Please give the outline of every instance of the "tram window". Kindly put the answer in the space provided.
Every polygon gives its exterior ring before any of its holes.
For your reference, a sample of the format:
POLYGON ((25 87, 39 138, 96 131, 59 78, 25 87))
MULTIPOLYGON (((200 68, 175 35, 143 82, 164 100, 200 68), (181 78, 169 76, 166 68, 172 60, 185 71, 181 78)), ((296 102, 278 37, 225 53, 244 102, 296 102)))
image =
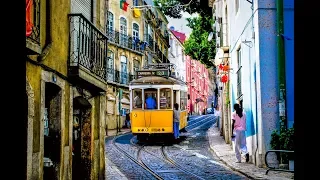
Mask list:
POLYGON ((165 89, 160 89, 160 109, 172 109, 171 102, 171 89, 169 88, 163 88, 165 89))
POLYGON ((188 92, 185 92, 181 91, 180 94, 180 107, 181 111, 186 110, 187 102, 187 96, 188 98, 187 93, 188 92))
POLYGON ((134 89, 133 92, 133 98, 134 96, 133 101, 133 108, 136 109, 141 109, 142 107, 142 90, 140 89, 134 89))
POLYGON ((157 89, 153 88, 148 88, 150 89, 146 89, 144 90, 145 104, 145 109, 157 109, 157 100, 158 102, 157 93, 157 89))

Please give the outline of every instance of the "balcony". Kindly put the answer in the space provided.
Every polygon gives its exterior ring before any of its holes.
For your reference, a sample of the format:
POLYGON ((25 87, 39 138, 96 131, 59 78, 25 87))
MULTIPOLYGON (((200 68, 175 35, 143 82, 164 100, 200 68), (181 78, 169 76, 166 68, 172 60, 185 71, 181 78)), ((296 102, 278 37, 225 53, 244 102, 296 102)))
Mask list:
POLYGON ((28 55, 32 55, 41 54, 40 37, 40 0, 32 0, 34 1, 30 1, 30 10, 28 7, 28 3, 27 6, 26 13, 31 16, 29 20, 32 25, 32 30, 30 35, 28 36, 26 36, 26 45, 27 53, 28 55))
POLYGON ((138 39, 131 36, 126 35, 121 33, 117 31, 111 30, 108 29, 107 35, 109 43, 125 49, 132 51, 141 55, 143 55, 143 53, 145 49, 146 43, 138 39))
POLYGON ((71 80, 87 88, 92 88, 98 91, 105 91, 107 88, 106 84, 107 80, 106 70, 107 44, 107 38, 104 33, 103 33, 81 14, 69 14, 70 28, 69 64, 68 69, 68 74, 71 80))
POLYGON ((135 79, 135 75, 134 75, 130 73, 125 72, 121 72, 121 71, 109 68, 107 68, 107 79, 108 83, 118 85, 122 85, 126 87, 127 87, 132 80, 135 79))

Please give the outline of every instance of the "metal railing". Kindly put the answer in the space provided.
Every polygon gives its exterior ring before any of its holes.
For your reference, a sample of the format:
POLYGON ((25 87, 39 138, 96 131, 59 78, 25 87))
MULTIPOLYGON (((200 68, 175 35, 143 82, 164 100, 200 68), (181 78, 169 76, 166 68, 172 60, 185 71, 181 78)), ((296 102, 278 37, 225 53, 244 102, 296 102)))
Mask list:
POLYGON ((124 72, 110 68, 107 68, 107 80, 108 82, 112 82, 121 84, 125 85, 129 85, 129 82, 133 80, 136 76, 130 73, 124 72))
POLYGON ((81 14, 69 14, 70 28, 70 51, 69 66, 80 66, 85 68, 94 74, 106 81, 107 80, 106 71, 107 44, 107 38, 104 33, 103 33, 81 14))
POLYGON ((135 51, 142 52, 145 50, 145 43, 138 38, 137 38, 120 33, 120 32, 108 29, 107 28, 107 33, 108 41, 116 44, 122 47, 124 47, 135 51))
POLYGON ((33 0, 32 9, 32 22, 33 24, 32 31, 31 35, 27 37, 30 40, 36 44, 39 44, 40 46, 40 0, 33 0))
MULTIPOLYGON (((265 155, 265 163, 268 169, 267 168, 266 175, 267 175, 270 170, 275 171, 293 172, 294 172, 294 170, 290 170, 290 167, 288 169, 281 167, 280 168, 280 163, 281 159, 280 154, 286 154, 287 156, 292 153, 294 153, 294 151, 282 150, 268 150, 265 155), (273 163, 268 162, 268 160, 271 160, 273 163), (268 156, 269 154, 273 154, 273 156, 268 156)), ((289 166, 290 166, 290 162, 289 161, 289 166)))

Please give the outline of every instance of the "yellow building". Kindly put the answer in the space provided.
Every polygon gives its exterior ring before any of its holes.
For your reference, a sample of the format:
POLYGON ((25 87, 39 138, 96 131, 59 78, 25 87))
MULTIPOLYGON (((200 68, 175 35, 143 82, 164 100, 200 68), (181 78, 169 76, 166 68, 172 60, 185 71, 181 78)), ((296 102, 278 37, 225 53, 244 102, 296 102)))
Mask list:
POLYGON ((107 102, 107 122, 106 122, 108 129, 113 129, 120 128, 124 125, 125 114, 129 109, 130 99, 128 85, 131 80, 135 77, 136 71, 149 63, 169 62, 167 57, 169 42, 169 37, 167 31, 167 26, 168 22, 162 12, 156 8, 145 9, 140 7, 148 4, 142 0, 126 0, 127 9, 124 8, 124 1, 113 0, 109 0, 108 5, 108 21, 107 25, 108 47, 107 75, 108 79, 107 102), (119 114, 119 100, 121 103, 121 110, 119 114), (122 91, 122 97, 119 98, 119 91, 122 91))
POLYGON ((61 179, 65 180, 78 179, 105 179, 105 159, 104 155, 105 149, 105 119, 107 79, 106 72, 107 40, 105 33, 105 0, 99 0, 87 1, 69 0, 52 1, 40 0, 27 0, 26 19, 27 23, 26 42, 27 56, 26 66, 27 76, 26 91, 28 100, 27 179, 61 179))

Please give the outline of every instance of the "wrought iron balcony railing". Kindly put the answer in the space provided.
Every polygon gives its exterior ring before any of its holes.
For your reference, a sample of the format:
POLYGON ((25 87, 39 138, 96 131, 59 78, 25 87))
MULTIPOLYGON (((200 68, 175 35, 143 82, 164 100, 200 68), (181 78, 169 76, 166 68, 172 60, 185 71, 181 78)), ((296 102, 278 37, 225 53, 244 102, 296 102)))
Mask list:
POLYGON ((133 80, 134 78, 135 80, 135 75, 134 75, 130 73, 125 72, 121 72, 121 71, 110 68, 107 68, 107 78, 108 82, 112 82, 121 84, 125 85, 129 85, 129 82, 133 80))
POLYGON ((76 67, 82 67, 86 69, 95 75, 101 78, 105 81, 107 80, 106 72, 107 42, 107 38, 104 33, 103 33, 81 14, 69 14, 70 26, 70 53, 69 66, 76 67))
POLYGON ((120 32, 108 29, 107 33, 108 41, 114 43, 118 45, 132 50, 137 51, 142 53, 145 49, 146 43, 142 41, 138 38, 137 38, 120 33, 120 32))

